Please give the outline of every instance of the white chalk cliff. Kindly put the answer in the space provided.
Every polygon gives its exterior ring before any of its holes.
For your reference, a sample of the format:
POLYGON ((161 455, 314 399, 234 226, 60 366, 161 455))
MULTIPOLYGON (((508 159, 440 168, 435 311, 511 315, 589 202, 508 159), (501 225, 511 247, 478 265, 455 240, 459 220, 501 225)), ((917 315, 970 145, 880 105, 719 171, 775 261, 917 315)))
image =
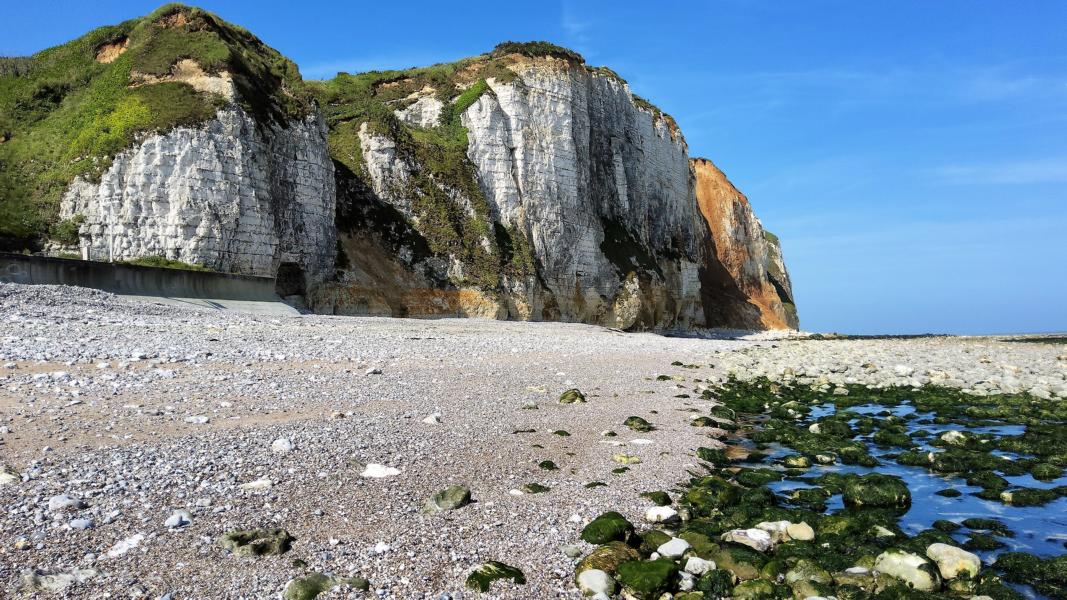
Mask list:
POLYGON ((116 156, 98 183, 77 179, 62 198, 61 217, 84 217, 80 232, 83 253, 96 260, 118 260, 155 256, 206 266, 217 271, 273 277, 282 263, 295 263, 311 283, 332 275, 335 252, 335 177, 327 146, 325 126, 317 113, 282 125, 258 122, 235 102, 220 109, 215 118, 195 127, 180 127, 150 137, 116 156))
MULTIPOLYGON (((474 316, 531 320, 580 321, 627 329, 723 327, 764 328, 795 327, 795 319, 762 318, 763 306, 748 301, 748 289, 720 259, 713 233, 697 199, 696 177, 684 138, 671 118, 634 96, 617 75, 564 57, 508 57, 511 76, 484 78, 484 91, 458 112, 458 122, 465 128, 468 160, 487 214, 479 218, 480 199, 430 174, 431 185, 471 219, 482 218, 508 234, 503 242, 484 235, 478 243, 490 257, 505 261, 514 244, 529 250, 533 271, 519 274, 500 270, 492 287, 471 278, 472 265, 454 250, 427 252, 411 244, 440 224, 421 217, 417 206, 428 193, 411 182, 428 171, 402 140, 364 122, 358 125, 360 169, 339 182, 339 211, 361 215, 356 226, 341 226, 340 239, 346 260, 338 279, 322 287, 312 303, 318 310, 343 314, 474 316), (368 218, 381 206, 394 210, 406 224, 399 230, 368 218)), ((394 114, 413 129, 442 126, 447 116, 431 89, 418 88, 394 114)), ((761 250, 759 279, 765 283, 769 252, 761 250)), ((402 80, 387 80, 386 86, 403 86, 402 80)))

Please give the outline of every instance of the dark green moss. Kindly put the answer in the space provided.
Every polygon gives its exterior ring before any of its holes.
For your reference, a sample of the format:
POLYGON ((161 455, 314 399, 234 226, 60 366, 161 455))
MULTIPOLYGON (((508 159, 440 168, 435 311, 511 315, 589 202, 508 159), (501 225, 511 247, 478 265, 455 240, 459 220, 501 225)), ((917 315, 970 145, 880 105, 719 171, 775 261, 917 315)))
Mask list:
POLYGON ((513 583, 521 585, 526 583, 526 579, 521 570, 506 564, 496 561, 488 561, 475 569, 468 577, 466 581, 466 587, 482 592, 488 592, 494 580, 507 579, 512 581, 513 583))
POLYGON ((618 582, 633 596, 639 600, 655 600, 670 590, 677 578, 677 567, 672 561, 664 559, 650 561, 631 561, 620 564, 617 571, 618 582))
POLYGON ((602 514, 586 525, 581 534, 582 539, 593 544, 603 544, 614 541, 626 541, 634 531, 634 526, 618 512, 611 511, 602 514))
POLYGON ((664 491, 652 491, 648 492, 640 493, 640 497, 646 498, 653 502, 656 506, 669 506, 672 502, 670 495, 664 491))
POLYGON ((623 425, 634 431, 642 433, 652 431, 654 428, 651 423, 639 416, 630 416, 625 419, 623 425))

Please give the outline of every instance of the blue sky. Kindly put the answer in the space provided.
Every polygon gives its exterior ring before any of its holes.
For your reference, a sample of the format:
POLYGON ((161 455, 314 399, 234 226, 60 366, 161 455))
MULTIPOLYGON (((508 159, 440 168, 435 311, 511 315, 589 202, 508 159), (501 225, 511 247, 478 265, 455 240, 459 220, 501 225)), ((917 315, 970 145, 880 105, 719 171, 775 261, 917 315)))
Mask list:
MULTIPOLYGON (((200 5, 248 28, 298 63, 306 78, 328 77, 337 71, 408 67, 455 59, 489 50, 499 41, 545 39, 579 50, 590 63, 612 66, 640 93, 676 117, 688 139, 691 155, 712 158, 749 197, 765 225, 782 238, 804 329, 860 333, 1067 331, 1067 17, 1067 1, 897 0, 892 2, 723 0, 703 2, 324 2, 204 1, 200 5)), ((26 54, 70 39, 93 27, 149 12, 158 2, 40 0, 0 6, 0 55, 26 54)))

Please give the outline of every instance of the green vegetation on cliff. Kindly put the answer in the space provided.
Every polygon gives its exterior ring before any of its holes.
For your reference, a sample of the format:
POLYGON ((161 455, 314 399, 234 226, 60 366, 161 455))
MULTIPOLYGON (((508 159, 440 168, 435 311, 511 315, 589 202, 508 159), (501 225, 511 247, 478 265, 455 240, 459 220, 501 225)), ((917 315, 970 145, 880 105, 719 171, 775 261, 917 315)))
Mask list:
POLYGON ((77 39, 30 56, 0 59, 0 247, 19 249, 36 245, 45 236, 69 239, 69 232, 58 228, 55 221, 59 198, 77 175, 93 181, 109 167, 112 157, 146 134, 184 125, 195 125, 212 117, 225 100, 220 95, 198 91, 185 82, 166 80, 178 60, 192 59, 208 76, 225 72, 231 75, 242 105, 262 122, 278 122, 307 113, 312 104, 295 65, 249 32, 200 9, 170 3, 149 15, 115 25, 98 28, 77 39))
MULTIPOLYGON (((318 98, 330 131, 329 142, 333 159, 345 167, 338 173, 363 179, 362 190, 371 186, 361 153, 359 131, 362 126, 395 142, 398 158, 417 167, 400 194, 410 201, 415 227, 431 254, 459 259, 464 268, 464 283, 492 291, 500 285, 502 276, 521 277, 533 275, 533 258, 525 232, 495 222, 478 183, 476 169, 467 157, 468 138, 459 116, 491 89, 485 80, 512 81, 517 75, 506 67, 515 57, 495 51, 491 54, 423 68, 355 74, 339 73, 333 80, 308 83, 318 98), (427 94, 444 103, 438 124, 430 127, 413 126, 400 120, 393 111, 405 108, 427 94), (469 200, 469 209, 456 199, 456 193, 469 200)), ((355 201, 341 197, 338 204, 355 201)), ((351 188, 340 181, 339 189, 351 188)))

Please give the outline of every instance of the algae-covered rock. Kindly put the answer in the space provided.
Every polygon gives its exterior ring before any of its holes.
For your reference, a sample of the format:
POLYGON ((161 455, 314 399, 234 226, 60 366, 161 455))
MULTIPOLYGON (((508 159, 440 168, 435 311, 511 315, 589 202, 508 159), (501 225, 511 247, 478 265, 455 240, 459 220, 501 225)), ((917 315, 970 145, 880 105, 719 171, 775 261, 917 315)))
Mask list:
POLYGON ((1014 552, 1008 552, 998 556, 994 566, 1003 572, 1004 579, 1012 582, 1031 585, 1039 592, 1046 595, 1062 597, 1063 590, 1067 589, 1067 555, 1061 555, 1053 558, 1043 559, 1028 553, 1014 552))
POLYGON ((911 505, 911 494, 906 484, 898 477, 873 473, 859 477, 851 478, 845 482, 843 494, 843 501, 845 505, 855 507, 905 507, 911 505))
POLYGON ((935 543, 928 546, 926 550, 926 555, 937 564, 941 576, 945 579, 953 579, 964 573, 968 574, 970 578, 976 577, 981 567, 981 559, 976 555, 954 546, 942 543, 935 543))
POLYGON ((709 553, 708 558, 713 559, 718 568, 728 570, 737 580, 748 580, 760 577, 760 569, 766 561, 759 552, 749 549, 736 547, 723 547, 709 553))
POLYGON ((559 399, 559 403, 564 404, 584 403, 587 402, 585 395, 579 389, 569 389, 562 393, 559 399))
POLYGON ((807 456, 799 455, 790 455, 783 458, 782 461, 786 467, 796 469, 807 469, 812 465, 811 461, 807 456))
POLYGON ((661 546, 671 540, 672 536, 660 530, 650 530, 640 533, 640 539, 639 550, 646 555, 656 551, 661 546))
POLYGON ((722 569, 715 569, 704 574, 695 582, 694 589, 698 591, 703 592, 706 598, 718 599, 728 597, 731 593, 736 580, 732 573, 722 569))
POLYGON ((553 461, 549 460, 543 460, 538 465, 540 469, 550 471, 558 470, 559 468, 553 461))
POLYGON ((732 597, 738 600, 764 600, 771 599, 776 597, 775 586, 771 581, 764 579, 752 579, 754 580, 743 581, 733 588, 732 597))
POLYGON ((643 418, 638 416, 629 416, 624 420, 624 425, 634 431, 645 433, 653 430, 653 425, 643 418))
POLYGON ((620 541, 613 541, 598 547, 580 561, 575 570, 577 574, 589 569, 597 569, 613 575, 617 572, 618 566, 624 562, 637 561, 641 558, 637 550, 620 541))
POLYGON ((337 586, 347 586, 353 589, 368 591, 370 586, 366 579, 358 577, 333 577, 320 573, 314 573, 308 576, 291 580, 284 589, 283 596, 284 600, 312 600, 320 594, 337 586))
POLYGON ((690 487, 682 497, 682 502, 690 507, 693 513, 699 516, 709 516, 716 511, 725 507, 735 505, 740 501, 741 495, 740 488, 719 477, 713 476, 707 476, 692 481, 690 487))
POLYGON ((604 544, 614 541, 626 541, 634 531, 634 526, 623 516, 619 512, 611 511, 602 514, 586 525, 581 534, 582 539, 593 544, 604 544))
POLYGON ((725 451, 721 449, 715 449, 704 447, 697 447, 696 456, 700 459, 718 465, 724 465, 729 463, 729 459, 725 451))
POLYGON ((875 570, 899 579, 915 589, 921 591, 936 591, 941 585, 937 574, 931 562, 921 556, 901 550, 889 550, 879 555, 876 559, 874 565, 875 570))
POLYGON ((834 583, 841 589, 843 587, 854 588, 863 592, 870 594, 878 593, 887 587, 889 581, 888 576, 871 570, 865 567, 851 567, 842 572, 833 574, 834 583))
POLYGON ((506 564, 496 561, 488 561, 474 569, 466 579, 466 587, 482 592, 488 591, 493 582, 500 579, 509 579, 516 584, 526 584, 526 579, 521 570, 506 564))
POLYGON ((452 485, 438 492, 426 501, 423 507, 423 512, 427 514, 436 514, 445 511, 458 509, 471 503, 471 491, 467 487, 460 485, 452 485))
POLYGON ((640 497, 648 499, 656 505, 661 507, 671 505, 672 500, 668 493, 664 491, 652 491, 648 492, 640 493, 640 497))
POLYGON ((802 558, 795 563, 785 574, 784 579, 787 584, 790 584, 801 581, 810 581, 825 585, 830 585, 833 581, 831 574, 814 561, 802 558))
POLYGON ((533 494, 545 493, 552 489, 548 487, 535 482, 531 482, 523 485, 521 489, 522 493, 533 494))
POLYGON ((672 560, 661 559, 650 561, 631 561, 619 565, 617 573, 617 580, 627 593, 638 600, 656 600, 663 594, 671 591, 674 583, 677 579, 677 567, 672 560))
POLYGON ((616 462, 625 465, 638 464, 642 462, 641 458, 637 456, 629 454, 623 453, 613 454, 612 459, 616 462))
POLYGON ((256 556, 279 555, 288 551, 294 539, 285 529, 249 529, 247 530, 233 530, 225 534, 218 539, 218 543, 224 548, 230 551, 237 556, 256 556))

